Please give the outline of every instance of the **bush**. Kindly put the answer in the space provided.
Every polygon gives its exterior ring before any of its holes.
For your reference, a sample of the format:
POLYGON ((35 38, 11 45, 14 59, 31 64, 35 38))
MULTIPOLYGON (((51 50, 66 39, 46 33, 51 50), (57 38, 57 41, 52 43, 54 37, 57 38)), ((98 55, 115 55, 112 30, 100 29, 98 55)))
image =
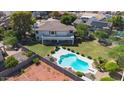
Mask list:
POLYGON ((76 54, 80 54, 78 51, 76 54))
POLYGON ((86 56, 90 59, 92 59, 92 57, 90 56, 86 56))
POLYGON ((64 49, 66 49, 66 47, 61 47, 64 49))
POLYGON ((61 23, 68 25, 71 25, 74 21, 76 18, 76 16, 71 14, 63 14, 65 15, 61 16, 61 23))
POLYGON ((85 57, 84 53, 83 55, 82 53, 81 56, 85 57))
POLYGON ((70 51, 70 48, 67 48, 68 51, 70 51))
POLYGON ((39 63, 39 58, 35 58, 31 61, 36 64, 39 63))
POLYGON ((108 62, 107 61, 107 60, 101 57, 98 57, 98 60, 100 64, 108 62))
POLYGON ((11 68, 16 66, 17 64, 18 66, 19 61, 18 63, 18 59, 17 61, 13 56, 8 57, 5 61, 5 67, 7 68, 11 68))
POLYGON ((25 71, 25 69, 21 69, 21 73, 22 75, 25 71))
POLYGON ((28 51, 24 54, 28 57, 31 57, 33 54, 33 52, 29 51, 28 51))
POLYGON ((84 76, 84 73, 78 71, 77 70, 76 75, 80 77, 84 76))
POLYGON ((60 48, 57 46, 56 45, 55 51, 58 51, 60 48))
POLYGON ((113 62, 107 62, 105 65, 105 70, 110 72, 114 72, 118 70, 119 68, 118 64, 113 62))
POLYGON ((56 51, 51 51, 51 54, 54 54, 55 52, 56 51))
POLYGON ((74 53, 74 50, 72 50, 70 51, 74 53))
POLYGON ((105 77, 101 78, 101 81, 114 81, 114 79, 110 77, 105 77))

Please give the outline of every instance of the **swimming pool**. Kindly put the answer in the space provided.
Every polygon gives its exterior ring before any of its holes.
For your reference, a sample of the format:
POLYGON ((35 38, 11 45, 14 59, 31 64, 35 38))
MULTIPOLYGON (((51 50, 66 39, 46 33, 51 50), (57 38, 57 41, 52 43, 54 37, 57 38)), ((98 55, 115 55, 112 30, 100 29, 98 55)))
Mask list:
POLYGON ((58 62, 60 66, 65 67, 71 67, 76 71, 78 71, 83 72, 88 70, 89 68, 89 67, 88 63, 82 60, 78 59, 78 57, 74 54, 67 54, 65 55, 61 55, 59 61, 58 62))

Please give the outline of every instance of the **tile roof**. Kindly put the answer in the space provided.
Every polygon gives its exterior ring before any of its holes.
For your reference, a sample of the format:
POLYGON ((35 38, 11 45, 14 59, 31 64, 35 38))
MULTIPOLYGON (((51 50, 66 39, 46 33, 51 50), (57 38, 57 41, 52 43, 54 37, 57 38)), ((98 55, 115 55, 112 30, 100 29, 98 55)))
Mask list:
POLYGON ((37 28, 34 30, 43 31, 71 31, 69 30, 74 31, 75 31, 75 27, 73 26, 62 24, 59 20, 53 19, 49 19, 45 22, 41 24, 43 25, 39 24, 38 24, 37 28))

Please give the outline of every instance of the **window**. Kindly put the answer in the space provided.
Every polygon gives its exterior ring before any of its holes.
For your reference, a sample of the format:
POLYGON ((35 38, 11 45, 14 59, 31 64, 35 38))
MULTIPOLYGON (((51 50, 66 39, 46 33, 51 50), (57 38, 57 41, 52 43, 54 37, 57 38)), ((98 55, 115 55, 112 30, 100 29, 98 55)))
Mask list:
POLYGON ((70 30, 70 33, 73 33, 73 30, 70 30))
POLYGON ((53 30, 51 33, 51 34, 55 34, 53 30))
POLYGON ((37 40, 39 40, 39 37, 37 35, 37 40))
POLYGON ((36 31, 36 34, 38 34, 38 31, 36 31))
POLYGON ((51 35, 55 35, 57 33, 55 31, 51 31, 50 33, 51 35))

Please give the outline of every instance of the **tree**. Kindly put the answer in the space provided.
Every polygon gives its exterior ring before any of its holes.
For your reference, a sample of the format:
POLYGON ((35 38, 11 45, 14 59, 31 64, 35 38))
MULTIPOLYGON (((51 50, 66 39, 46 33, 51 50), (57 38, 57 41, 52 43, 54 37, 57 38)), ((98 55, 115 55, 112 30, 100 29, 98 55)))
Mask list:
POLYGON ((101 78, 101 81, 114 81, 114 79, 110 77, 105 77, 101 78))
POLYGON ((54 18, 60 18, 61 16, 61 15, 58 11, 54 11, 50 13, 50 16, 54 18))
POLYGON ((0 40, 2 40, 4 36, 4 30, 1 26, 0 28, 0 40))
POLYGON ((5 67, 7 68, 11 68, 16 66, 19 62, 12 56, 8 57, 5 61, 5 67))
POLYGON ((12 37, 5 37, 4 39, 4 43, 5 45, 9 45, 14 46, 17 42, 17 38, 15 37, 10 36, 12 37))
POLYGON ((108 53, 110 57, 115 58, 113 59, 117 60, 118 64, 123 67, 124 65, 124 46, 123 45, 119 45, 121 46, 118 46, 114 48, 108 53))
POLYGON ((76 35, 82 38, 83 37, 88 36, 88 32, 89 34, 88 30, 88 26, 84 24, 79 24, 77 25, 76 26, 76 35))
POLYGON ((74 21, 76 18, 76 16, 71 14, 66 14, 62 16, 61 17, 61 23, 68 25, 71 25, 74 21))
POLYGON ((100 39, 103 38, 108 38, 110 36, 104 31, 99 31, 99 30, 95 32, 95 36, 100 39))
POLYGON ((119 65, 118 67, 117 63, 111 62, 112 61, 108 62, 105 64, 105 70, 110 72, 114 72, 118 70, 119 69, 119 65))
POLYGON ((13 31, 15 31, 22 37, 20 38, 25 38, 26 36, 26 32, 30 32, 32 28, 33 27, 31 27, 34 21, 32 18, 32 14, 33 13, 24 11, 22 12, 21 10, 20 12, 16 12, 11 15, 12 25, 13 23, 12 28, 13 26, 13 31))
POLYGON ((112 27, 116 27, 117 28, 122 29, 123 25, 123 20, 121 19, 123 19, 121 15, 116 15, 114 16, 107 21, 112 22, 112 27))
POLYGON ((78 72, 77 70, 76 75, 80 77, 84 76, 84 73, 83 73, 79 71, 78 72))
POLYGON ((5 45, 9 45, 14 46, 18 41, 16 34, 14 31, 8 31, 4 33, 4 37, 3 41, 5 45))

